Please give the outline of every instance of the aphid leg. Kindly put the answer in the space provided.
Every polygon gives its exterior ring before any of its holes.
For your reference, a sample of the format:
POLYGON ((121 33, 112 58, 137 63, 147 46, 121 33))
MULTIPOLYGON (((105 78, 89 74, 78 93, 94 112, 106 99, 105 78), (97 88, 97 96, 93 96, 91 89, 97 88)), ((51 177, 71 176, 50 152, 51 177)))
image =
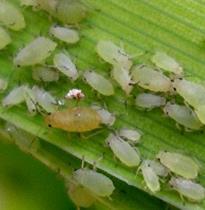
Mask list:
POLYGON ((82 133, 80 133, 80 137, 83 139, 85 139, 85 140, 93 137, 103 132, 105 129, 101 129, 97 131, 96 132, 86 136, 82 133))
POLYGON ((93 170, 97 171, 96 170, 97 168, 97 163, 103 159, 104 157, 104 153, 96 160, 94 160, 93 165, 93 170))
POLYGON ((83 170, 85 163, 85 156, 83 154, 82 158, 81 167, 83 170))

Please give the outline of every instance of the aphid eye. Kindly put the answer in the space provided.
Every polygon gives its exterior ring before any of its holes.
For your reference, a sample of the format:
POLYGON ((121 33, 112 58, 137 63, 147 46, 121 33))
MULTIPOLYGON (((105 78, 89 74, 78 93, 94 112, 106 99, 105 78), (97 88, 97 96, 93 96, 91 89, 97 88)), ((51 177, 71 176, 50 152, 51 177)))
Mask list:
POLYGON ((174 82, 174 79, 171 79, 171 82, 174 82))
POLYGON ((174 86, 173 90, 176 91, 176 88, 174 86))
POLYGON ((20 68, 21 66, 22 65, 17 65, 17 68, 20 68))
POLYGON ((52 125, 50 124, 48 124, 48 127, 52 127, 52 125))
POLYGON ((184 79, 181 77, 177 79, 182 80, 184 79))

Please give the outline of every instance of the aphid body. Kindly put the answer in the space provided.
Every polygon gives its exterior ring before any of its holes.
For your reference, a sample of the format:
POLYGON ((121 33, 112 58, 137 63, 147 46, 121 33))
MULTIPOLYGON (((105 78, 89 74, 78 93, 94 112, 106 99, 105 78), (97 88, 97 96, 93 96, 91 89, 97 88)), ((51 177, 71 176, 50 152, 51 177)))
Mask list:
POLYGON ((127 71, 131 68, 132 64, 132 61, 129 55, 121 48, 116 45, 111 41, 107 40, 100 40, 97 44, 96 49, 99 56, 104 60, 109 63, 113 65, 113 66, 118 65, 127 70, 127 71))
POLYGON ((20 0, 21 7, 22 6, 37 6, 37 1, 35 0, 20 0))
POLYGON ((111 179, 100 173, 96 172, 96 171, 84 168, 85 169, 78 169, 78 170, 74 172, 73 178, 81 185, 94 194, 94 195, 102 197, 109 197, 113 192, 115 188, 111 179))
POLYGON ((146 160, 144 160, 140 166, 140 168, 142 172, 143 177, 146 184, 149 189, 150 190, 154 193, 160 190, 160 185, 159 178, 156 173, 146 160))
POLYGON ((24 97, 28 110, 31 114, 35 114, 37 110, 37 101, 34 94, 33 90, 28 87, 25 87, 24 90, 24 97))
POLYGON ((4 28, 0 27, 0 50, 4 48, 9 44, 11 43, 11 38, 9 34, 8 33, 4 28))
POLYGON ((50 33, 55 37, 60 40, 69 44, 73 44, 78 42, 80 38, 78 32, 76 30, 69 28, 58 26, 52 26, 50 29, 50 33))
POLYGON ((75 204, 77 207, 90 208, 88 207, 92 206, 96 199, 92 195, 89 190, 88 190, 84 187, 78 183, 74 180, 71 180, 68 187, 68 194, 70 198, 75 204))
POLYGON ((63 111, 61 111, 55 112, 45 118, 46 123, 51 126, 55 128, 59 128, 69 132, 84 132, 93 130, 100 127, 101 119, 98 113, 94 110, 88 107, 76 107, 74 108, 69 108, 63 111))
POLYGON ((205 124, 205 105, 199 105, 201 106, 197 106, 195 109, 195 112, 199 120, 204 124, 205 124))
POLYGON ((119 130, 118 135, 124 139, 128 140, 130 144, 131 143, 139 143, 140 137, 141 139, 142 132, 138 131, 137 129, 131 128, 123 128, 119 130))
POLYGON ((145 65, 141 65, 139 66, 135 66, 133 69, 132 74, 132 78, 134 82, 138 84, 142 88, 150 90, 154 92, 166 92, 170 91, 171 86, 171 82, 169 78, 160 72, 151 68, 151 67, 145 65))
POLYGON ((140 156, 137 150, 133 147, 127 142, 118 136, 111 134, 110 134, 106 140, 106 141, 116 157, 123 163, 127 166, 130 167, 135 167, 139 165, 140 161, 140 156))
POLYGON ((137 96, 135 100, 135 103, 138 107, 150 109, 157 107, 159 107, 165 105, 166 101, 166 99, 164 97, 157 95, 149 93, 142 93, 138 95, 137 96))
POLYGON ((103 95, 109 96, 114 94, 114 89, 111 82, 105 78, 101 75, 93 71, 87 71, 84 73, 84 77, 89 85, 98 92, 103 95))
POLYGON ((91 108, 93 109, 100 115, 101 119, 101 123, 106 125, 111 126, 115 123, 116 118, 114 114, 109 112, 109 111, 99 106, 95 105, 94 104, 91 108))
POLYGON ((194 160, 187 156, 177 153, 170 152, 160 151, 157 156, 161 163, 171 171, 176 174, 181 176, 187 179, 194 179, 198 176, 199 168, 199 167, 194 160))
POLYGON ((183 69, 182 68, 176 60, 171 57, 164 52, 161 52, 159 51, 155 53, 151 59, 154 64, 158 67, 166 71, 179 75, 183 73, 183 69))
POLYGON ((203 124, 200 121, 195 113, 192 109, 188 107, 183 105, 173 104, 172 104, 168 102, 163 109, 166 114, 173 119, 178 123, 182 125, 186 128, 193 130, 197 130, 202 128, 203 124))
POLYGON ((191 180, 184 179, 182 178, 178 178, 172 177, 169 183, 172 187, 182 195, 189 199, 189 200, 194 202, 198 202, 202 201, 205 197, 205 191, 204 187, 199 184, 194 182, 191 180))
POLYGON ((32 78, 37 81, 41 81, 48 82, 58 81, 59 79, 59 73, 55 70, 51 68, 47 67, 40 66, 38 67, 33 68, 32 73, 32 78))
POLYGON ((75 65, 72 61, 69 55, 67 54, 61 53, 59 53, 55 55, 53 60, 54 64, 54 65, 57 69, 68 77, 72 79, 71 80, 75 81, 78 77, 78 72, 75 65))
POLYGON ((114 66, 112 70, 111 75, 115 81, 119 84, 123 91, 125 91, 126 94, 129 95, 133 88, 133 81, 131 80, 131 76, 128 70, 124 68, 119 64, 118 64, 114 65, 114 66))
POLYGON ((0 3, 0 21, 1 25, 3 25, 13 30, 18 31, 22 29, 26 26, 25 22, 24 17, 22 14, 13 4, 9 3, 9 1, 1 0, 0 3))
POLYGON ((24 48, 20 50, 14 59, 14 64, 17 66, 29 66, 43 63, 47 57, 49 57, 52 51, 54 51, 57 45, 57 44, 48 38, 44 37, 38 37, 31 42, 24 48))

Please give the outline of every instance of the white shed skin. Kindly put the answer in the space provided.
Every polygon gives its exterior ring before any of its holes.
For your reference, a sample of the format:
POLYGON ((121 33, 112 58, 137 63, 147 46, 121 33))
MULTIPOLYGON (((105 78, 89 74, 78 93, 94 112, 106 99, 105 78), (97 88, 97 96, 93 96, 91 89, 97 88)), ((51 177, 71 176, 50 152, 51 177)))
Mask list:
POLYGON ((171 90, 171 82, 169 78, 162 73, 148 66, 144 65, 138 65, 140 66, 135 66, 132 71, 132 78, 134 82, 142 88, 150 90, 154 92, 167 92, 171 90))
POLYGON ((150 191, 152 191, 154 193, 158 191, 160 191, 160 185, 159 178, 156 173, 146 160, 144 160, 140 166, 140 168, 142 172, 143 177, 146 184, 150 191))
POLYGON ((32 66, 38 64, 42 64, 50 55, 55 49, 57 45, 57 44, 48 38, 44 37, 39 37, 35 39, 28 44, 24 48, 20 50, 14 59, 14 65, 19 67, 24 66, 32 66))
POLYGON ((157 95, 149 93, 140 93, 142 94, 138 94, 135 100, 135 104, 140 107, 142 108, 146 108, 151 109, 157 107, 159 107, 165 105, 166 101, 166 99, 164 97, 157 95))
POLYGON ((7 1, 3 0, 0 0, 0 23, 6 27, 15 31, 18 31, 24 28, 25 28, 26 25, 23 14, 12 4, 7 1))
POLYGON ((73 29, 60 26, 54 25, 50 28, 50 34, 51 34, 56 38, 68 44, 73 44, 77 43, 80 39, 78 31, 73 29))
POLYGON ((132 61, 130 56, 121 48, 114 44, 112 41, 108 40, 101 40, 97 43, 96 50, 97 52, 100 57, 107 62, 115 66, 116 65, 118 65, 123 68, 127 70, 129 70, 130 69, 132 65, 132 61))
POLYGON ((189 104, 194 107, 194 108, 205 104, 205 87, 200 84, 198 84, 194 82, 183 79, 177 79, 173 82, 173 86, 177 93, 184 98, 185 101, 189 104))
POLYGON ((178 178, 172 177, 169 183, 173 188, 174 189, 182 195, 189 199, 189 200, 194 202, 198 202, 202 201, 205 197, 205 191, 204 187, 199 184, 194 182, 191 180, 184 179, 182 178, 178 178))
POLYGON ((118 136, 116 136, 112 134, 110 134, 106 140, 106 141, 116 157, 124 164, 129 167, 135 167, 139 165, 140 161, 140 156, 134 147, 133 147, 127 142, 118 136))
POLYGON ((89 85, 98 92, 103 95, 109 96, 114 94, 114 89, 112 83, 107 79, 101 75, 93 71, 86 71, 83 75, 89 85))
POLYGON ((186 128, 193 130, 198 130, 202 128, 203 126, 203 125, 198 118, 196 114, 192 109, 188 107, 183 105, 173 104, 172 104, 168 102, 163 109, 166 114, 173 119, 179 124, 185 127, 186 128))
POLYGON ((183 69, 177 61, 173 58, 168 55, 164 52, 160 51, 157 51, 152 57, 151 59, 154 64, 158 67, 164 70, 175 74, 180 75, 183 73, 183 69))
POLYGON ((59 53, 55 55, 53 60, 54 64, 54 65, 58 70, 64 74, 69 78, 74 81, 79 77, 79 76, 76 66, 71 59, 69 54, 67 52, 66 54, 62 53, 59 53))
POLYGON ((198 176, 199 168, 199 167, 195 161, 189 157, 178 153, 168 152, 164 151, 160 151, 157 155, 157 157, 163 165, 169 169, 170 171, 187 179, 194 179, 198 176))
POLYGON ((9 34, 5 29, 0 26, 0 50, 5 48, 8 44, 10 44, 12 40, 11 39, 10 35, 9 34))
POLYGON ((115 188, 111 179, 102 174, 90 169, 85 168, 83 169, 78 169, 78 170, 74 172, 73 177, 77 182, 95 195, 97 196, 104 197, 110 197, 113 192, 115 188))

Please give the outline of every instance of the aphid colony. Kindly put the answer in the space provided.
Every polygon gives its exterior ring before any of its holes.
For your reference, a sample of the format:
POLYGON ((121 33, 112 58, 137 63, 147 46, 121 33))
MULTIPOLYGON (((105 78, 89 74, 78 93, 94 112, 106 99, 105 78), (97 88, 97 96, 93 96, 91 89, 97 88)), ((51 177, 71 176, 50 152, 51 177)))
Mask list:
MULTIPOLYGON (((57 43, 59 41, 65 44, 76 44, 80 39, 79 33, 74 28, 60 25, 52 25, 49 30, 50 37, 40 36, 32 40, 14 56, 13 63, 15 67, 32 67, 32 76, 35 81, 40 82, 58 82, 61 73, 73 82, 79 79, 83 80, 100 95, 112 97, 115 93, 113 80, 120 86, 127 96, 132 92, 135 85, 150 92, 140 93, 135 97, 135 106, 142 109, 152 109, 156 107, 163 107, 164 112, 171 118, 188 130, 198 130, 202 128, 205 123, 205 89, 202 85, 183 79, 183 68, 172 58, 163 52, 157 52, 152 56, 151 61, 156 66, 144 64, 133 66, 132 57, 121 48, 110 41, 102 40, 97 43, 96 51, 101 58, 111 65, 111 79, 107 79, 104 74, 100 74, 93 70, 85 70, 82 75, 78 70, 76 66, 68 52, 63 51, 56 53, 57 43), (177 93, 186 101, 185 105, 167 101, 167 95, 172 95, 177 93), (46 65, 45 62, 52 55, 52 65, 46 65)), ((138 169, 143 177, 147 188, 153 193, 160 191, 160 179, 169 178, 169 184, 172 188, 191 201, 197 202, 205 199, 205 189, 193 180, 198 177, 199 167, 196 162, 189 157, 182 154, 170 152, 160 151, 153 160, 143 158, 136 146, 140 141, 142 132, 134 128, 121 127, 121 129, 111 132, 105 141, 117 159, 125 166, 138 169)), ((103 124, 110 128, 116 122, 116 116, 100 105, 93 104, 89 107, 76 106, 67 108, 62 110, 58 110, 58 100, 47 91, 36 85, 32 87, 26 84, 13 88, 3 99, 1 104, 5 107, 9 107, 23 103, 25 103, 30 114, 34 115, 38 112, 45 115, 45 122, 51 127, 58 128, 68 132, 83 132, 92 131, 98 128, 103 124)), ((68 185, 68 194, 77 206, 86 208, 92 205, 98 197, 109 197, 115 189, 111 179, 100 173, 90 169, 82 168, 74 172, 73 176, 68 185)), ((77 24, 84 18, 87 12, 87 7, 78 0, 21 0, 21 5, 26 6, 30 6, 46 11, 64 24, 77 24)), ((22 30, 25 26, 25 21, 23 15, 12 5, 6 1, 0 0, 0 24, 12 30, 22 30)), ((65 95, 64 99, 80 101, 86 96, 80 89, 72 89, 65 95)), ((4 48, 11 42, 11 38, 5 29, 0 26, 0 49, 4 48)), ((7 81, 2 78, 0 81, 0 91, 4 91, 7 87, 7 81)))

